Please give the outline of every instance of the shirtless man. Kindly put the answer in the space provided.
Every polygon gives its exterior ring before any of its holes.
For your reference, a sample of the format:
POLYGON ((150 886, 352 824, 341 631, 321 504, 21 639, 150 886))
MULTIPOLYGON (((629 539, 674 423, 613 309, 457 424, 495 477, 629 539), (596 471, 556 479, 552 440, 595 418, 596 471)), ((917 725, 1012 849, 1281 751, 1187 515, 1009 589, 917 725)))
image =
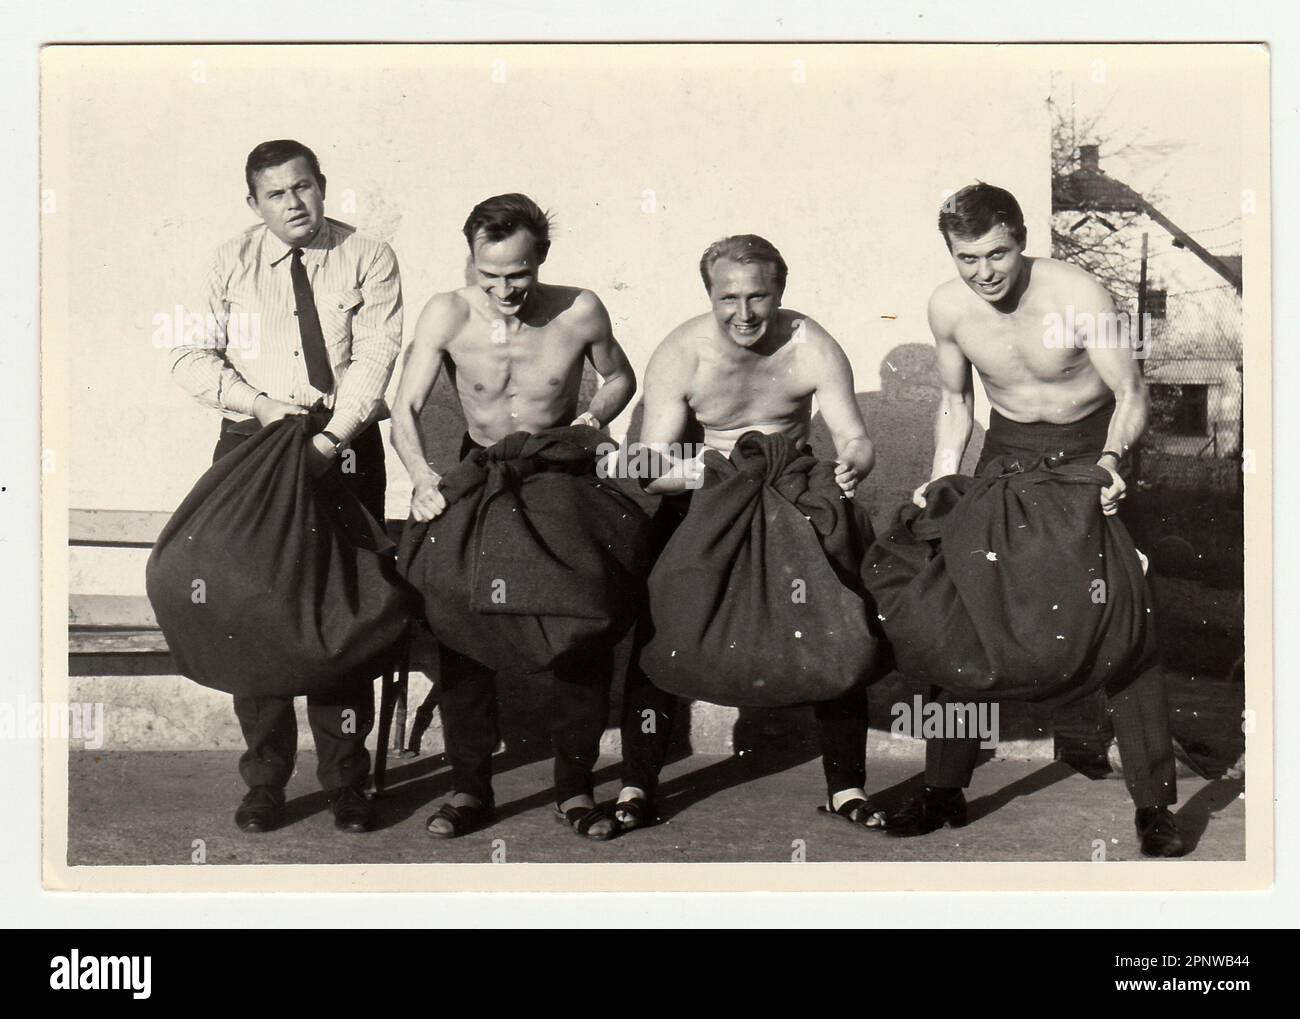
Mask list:
MULTIPOLYGON (((704 444, 726 455, 745 431, 784 434, 801 447, 808 443, 813 396, 832 435, 837 457, 836 481, 849 498, 874 465, 874 450, 855 399, 851 366, 836 340, 810 317, 780 307, 788 270, 777 248, 759 236, 740 234, 717 242, 706 250, 699 267, 713 309, 681 324, 658 346, 647 369, 641 442, 648 446, 676 444, 685 439, 692 420, 703 428, 704 444)), ((615 816, 626 830, 648 824, 655 818, 654 797, 679 701, 651 684, 633 657, 628 670, 622 726, 624 767, 615 816), (653 728, 643 725, 648 716, 657 719, 653 728)), ((839 699, 815 705, 828 788, 827 809, 863 827, 882 828, 885 818, 865 794, 866 685, 864 681, 839 699)), ((697 456, 691 466, 681 465, 646 485, 647 493, 665 495, 653 521, 657 554, 687 513, 689 480, 701 470, 697 456)))
MULTIPOLYGON (((434 520, 446 507, 437 470, 426 459, 418 420, 445 359, 466 418, 467 430, 460 451, 460 459, 517 431, 533 432, 570 423, 602 428, 622 411, 635 393, 635 374, 612 333, 610 319, 600 300, 586 289, 539 283, 538 272, 549 250, 549 218, 532 200, 517 193, 488 198, 473 209, 463 228, 472 258, 473 284, 432 297, 420 315, 392 411, 393 443, 412 479, 411 513, 416 521, 434 520), (576 414, 584 362, 589 360, 603 381, 585 413, 576 414)), ((498 744, 495 676, 482 665, 446 648, 441 648, 440 703, 454 788, 452 797, 427 822, 428 830, 437 837, 455 837, 486 824, 492 817, 491 758, 498 744)), ((579 833, 597 840, 612 836, 615 825, 594 806, 592 774, 609 708, 610 656, 603 655, 556 669, 553 675, 556 803, 558 811, 579 833)))
MULTIPOLYGON (((930 481, 956 473, 974 427, 972 367, 977 370, 993 410, 977 472, 997 456, 1019 456, 1027 462, 1048 454, 1093 461, 1110 473, 1111 483, 1099 493, 1104 514, 1116 514, 1127 489, 1120 468, 1146 428, 1149 410, 1144 381, 1110 295, 1090 274, 1065 262, 1024 255, 1026 230, 1021 209, 1010 192, 980 182, 962 189, 943 206, 938 222, 959 276, 935 289, 927 312, 936 343, 941 395, 935 426, 935 448, 930 481), (1050 325, 1072 320, 1079 330, 1071 343, 1055 342, 1050 325), (1087 342, 1092 337, 1109 337, 1113 342, 1087 342)), ((1181 856, 1186 850, 1168 806, 1176 801, 1175 770, 1162 672, 1155 667, 1107 694, 1128 785, 1137 807, 1135 822, 1143 854, 1152 856, 1181 856)), ((932 740, 927 743, 926 789, 891 820, 890 833, 909 837, 967 823, 963 790, 969 783, 980 744, 977 738, 932 740)), ((922 507, 928 482, 917 489, 913 499, 922 507)))

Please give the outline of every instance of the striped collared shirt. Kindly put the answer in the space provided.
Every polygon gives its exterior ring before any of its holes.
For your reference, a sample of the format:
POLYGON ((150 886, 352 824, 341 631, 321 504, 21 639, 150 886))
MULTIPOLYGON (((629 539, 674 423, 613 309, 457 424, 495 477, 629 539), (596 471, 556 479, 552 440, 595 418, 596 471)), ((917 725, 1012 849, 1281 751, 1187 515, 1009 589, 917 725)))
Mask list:
POLYGON ((304 263, 312 289, 335 382, 330 393, 314 389, 308 380, 290 271, 292 250, 261 224, 220 246, 205 282, 201 305, 194 309, 203 320, 202 337, 195 328, 171 351, 171 371, 175 381, 201 402, 235 421, 249 418, 256 397, 263 392, 273 399, 309 408, 320 404, 334 412, 326 428, 346 443, 369 422, 387 415, 383 399, 402 341, 402 305, 398 265, 389 245, 359 234, 349 225, 327 218, 316 238, 302 246, 304 263))

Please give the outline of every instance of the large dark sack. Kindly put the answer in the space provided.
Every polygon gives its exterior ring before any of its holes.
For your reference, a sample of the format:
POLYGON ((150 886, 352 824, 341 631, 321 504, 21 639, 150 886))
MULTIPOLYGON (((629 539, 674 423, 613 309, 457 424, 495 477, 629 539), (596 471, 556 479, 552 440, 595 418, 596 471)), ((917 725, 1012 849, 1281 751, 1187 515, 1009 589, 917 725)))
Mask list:
POLYGON ((370 672, 377 676, 385 669, 410 619, 409 597, 396 572, 392 542, 344 483, 337 467, 314 479, 308 470, 308 440, 321 421, 295 415, 265 427, 215 463, 200 479, 162 531, 146 564, 147 594, 180 672, 200 684, 236 694, 295 696, 329 688, 370 672))
POLYGON ((936 480, 926 491, 927 507, 904 506, 890 531, 874 543, 863 578, 874 596, 900 671, 964 697, 1063 702, 1118 682, 1155 660, 1155 636, 1149 595, 1138 552, 1120 519, 1102 514, 1098 491, 1110 483, 1109 473, 1092 463, 1059 463, 1047 457, 1022 467, 1019 460, 996 458, 977 477, 951 476, 936 480))
POLYGON ((433 633, 441 643, 499 672, 536 673, 550 668, 563 658, 614 645, 626 634, 643 603, 648 560, 649 518, 612 480, 597 477, 595 466, 603 435, 588 426, 572 426, 511 435, 485 450, 477 450, 443 477, 440 488, 448 506, 434 522, 408 521, 401 540, 398 569, 422 597, 424 614, 433 633))
POLYGON ((853 500, 844 498, 834 479, 835 464, 802 452, 785 436, 748 432, 741 436, 728 459, 715 452, 706 453, 703 486, 693 493, 689 510, 656 563, 648 583, 651 636, 641 651, 640 663, 647 676, 661 689, 684 697, 733 706, 781 706, 835 699, 876 670, 879 649, 858 572, 872 534, 869 519, 853 500))

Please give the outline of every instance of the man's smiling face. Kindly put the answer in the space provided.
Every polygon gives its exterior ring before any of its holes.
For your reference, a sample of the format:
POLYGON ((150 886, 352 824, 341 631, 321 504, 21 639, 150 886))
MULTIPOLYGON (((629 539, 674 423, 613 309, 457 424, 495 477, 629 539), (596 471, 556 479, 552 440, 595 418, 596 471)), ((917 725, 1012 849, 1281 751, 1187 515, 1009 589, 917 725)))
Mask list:
POLYGON ((726 258, 719 258, 709 270, 710 286, 709 294, 715 319, 724 335, 741 347, 752 348, 768 334, 778 315, 782 291, 777 284, 777 267, 762 261, 739 262, 726 258))
POLYGON ((512 317, 520 313, 538 280, 538 271, 541 261, 536 240, 528 230, 521 229, 500 240, 493 241, 478 237, 473 250, 473 261, 476 284, 488 297, 494 309, 503 316, 512 317))
POLYGON ((962 279, 982 299, 995 304, 1012 293, 1024 269, 1023 244, 1016 240, 1012 232, 1005 224, 1000 223, 980 238, 964 239, 949 235, 949 240, 952 257, 962 279))

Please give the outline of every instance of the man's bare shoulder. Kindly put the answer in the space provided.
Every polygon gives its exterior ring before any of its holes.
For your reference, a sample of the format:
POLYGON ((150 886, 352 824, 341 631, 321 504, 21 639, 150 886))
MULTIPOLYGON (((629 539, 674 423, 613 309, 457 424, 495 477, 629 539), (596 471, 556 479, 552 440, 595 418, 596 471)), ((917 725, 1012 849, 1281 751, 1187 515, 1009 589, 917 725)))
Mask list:
POLYGON ((604 329, 609 320, 608 312, 598 296, 592 291, 579 287, 546 284, 546 288, 551 299, 559 310, 559 314, 579 329, 604 329))
POLYGON ((795 365, 804 366, 798 370, 801 377, 812 381, 819 386, 828 379, 848 370, 849 361, 843 346, 829 331, 813 318, 798 311, 782 309, 782 317, 789 316, 784 323, 789 332, 790 341, 785 348, 794 358, 795 365))
POLYGON ((712 313, 703 313, 686 320, 670 331, 657 348, 661 350, 668 348, 681 352, 697 350, 700 344, 714 337, 716 330, 716 322, 712 313))
POLYGON ((1062 304, 1095 302, 1106 294, 1105 288, 1093 275, 1080 267, 1067 262, 1049 258, 1041 257, 1034 259, 1033 266, 1032 287, 1062 304))
POLYGON ((699 350, 702 343, 707 341, 714 320, 712 314, 704 314, 687 320, 672 330, 658 345, 652 355, 647 370, 647 376, 685 381, 692 377, 698 364, 699 350))
POLYGON ((785 327, 789 332, 791 339, 818 351, 834 349, 841 349, 837 340, 818 322, 810 316, 792 309, 782 309, 779 313, 785 327))
POLYGON ((437 339, 444 340, 449 339, 457 333, 469 319, 472 313, 472 308, 465 292, 461 290, 435 294, 428 300, 421 312, 417 328, 417 335, 431 335, 437 339))
POLYGON ((927 306, 927 318, 930 329, 936 343, 950 342, 955 341, 958 324, 971 311, 971 301, 973 297, 967 284, 961 278, 953 278, 936 287, 932 293, 927 306))
POLYGON ((962 313, 963 308, 972 296, 966 283, 959 278, 953 278, 936 287, 932 293, 927 306, 927 313, 932 329, 944 328, 944 332, 950 332, 950 328, 962 313))

